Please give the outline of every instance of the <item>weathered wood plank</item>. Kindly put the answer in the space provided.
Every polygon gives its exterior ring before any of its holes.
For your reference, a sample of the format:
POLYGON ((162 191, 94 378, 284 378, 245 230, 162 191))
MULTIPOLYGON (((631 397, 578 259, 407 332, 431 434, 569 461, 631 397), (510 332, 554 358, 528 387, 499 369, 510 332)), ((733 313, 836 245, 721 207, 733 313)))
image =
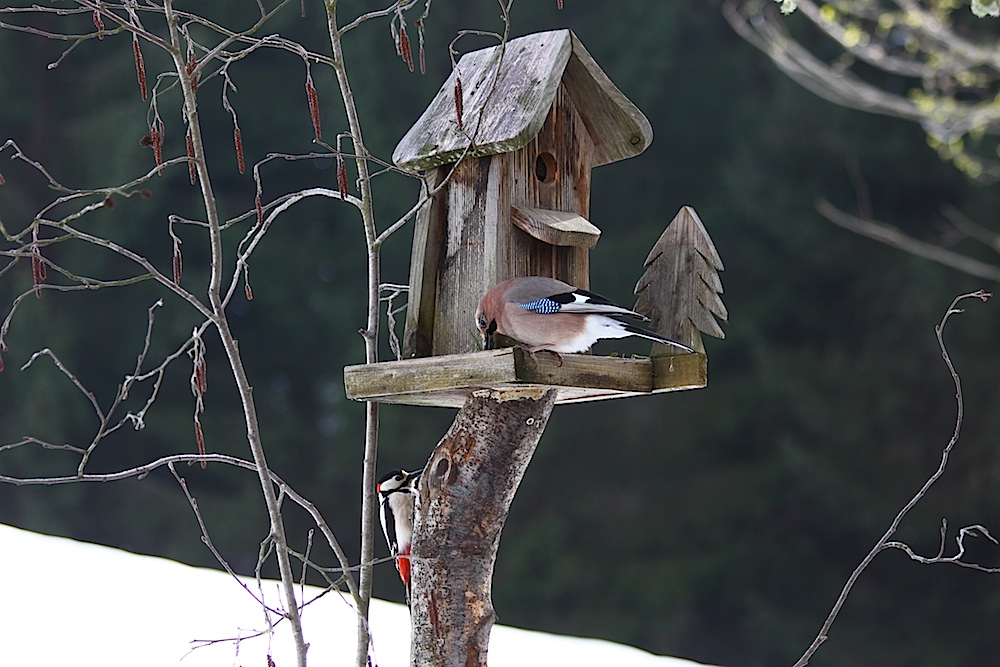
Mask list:
POLYGON ((515 206, 512 211, 512 223, 539 241, 555 246, 571 246, 592 249, 598 242, 601 232, 597 227, 581 216, 570 212, 515 206))
POLYGON ((468 53, 463 56, 421 117, 400 141, 393 153, 393 161, 404 170, 415 171, 456 161, 468 152, 468 157, 481 157, 514 150, 523 146, 536 134, 547 114, 561 75, 572 52, 572 43, 568 29, 534 34, 509 41, 503 49, 492 47, 468 53), (462 83, 463 113, 461 128, 458 123, 454 101, 456 82, 460 78, 462 83))
POLYGON ((538 352, 534 358, 519 348, 515 348, 515 368, 517 381, 538 384, 601 389, 630 392, 652 392, 652 362, 648 359, 639 359, 604 357, 584 354, 564 354, 560 356, 546 352, 538 352))
POLYGON ((556 389, 558 403, 573 403, 705 387, 707 382, 707 362, 704 355, 683 355, 653 359, 632 359, 569 354, 562 355, 562 365, 553 353, 540 352, 533 359, 519 347, 501 350, 350 366, 344 370, 346 395, 350 399, 425 406, 460 407, 473 391, 486 388, 499 389, 535 386, 556 389))
POLYGON ((707 386, 707 357, 703 354, 681 354, 683 355, 652 357, 652 389, 654 393, 704 387, 707 386))
MULTIPOLYGON (((542 128, 529 144, 509 155, 512 165, 510 202, 513 207, 534 208, 571 213, 586 219, 589 214, 593 143, 569 94, 560 86, 542 128), (544 175, 539 173, 538 164, 540 160, 547 163, 544 175)), ((589 249, 581 246, 559 246, 544 243, 515 228, 509 228, 510 234, 501 234, 501 241, 508 245, 499 247, 504 266, 512 267, 509 277, 531 275, 554 277, 582 288, 589 287, 589 249)))
POLYGON ((424 358, 349 366, 345 367, 345 387, 348 398, 357 399, 394 394, 445 389, 488 387, 498 384, 508 383, 516 380, 515 363, 510 349, 463 354, 447 355, 424 358))
POLYGON ((576 35, 572 33, 573 55, 568 61, 563 77, 564 83, 579 108, 590 135, 595 143, 593 163, 596 167, 641 154, 652 142, 653 133, 651 124, 642 112, 620 91, 587 51, 576 35), (603 100, 602 104, 594 104, 592 100, 603 100))
POLYGON ((498 235, 509 226, 509 188, 505 171, 506 154, 487 158, 463 161, 456 166, 452 179, 440 193, 447 213, 441 245, 442 251, 437 264, 437 285, 434 308, 432 352, 434 356, 472 352, 478 349, 478 335, 474 320, 474 314, 480 298, 494 285, 508 276, 504 275, 507 268, 498 262, 498 235))
MULTIPOLYGON (((409 281, 409 291, 403 342, 403 357, 408 358, 429 356, 432 351, 432 345, 438 269, 447 212, 443 197, 432 197, 417 213, 414 226, 409 281)), ((444 167, 431 170, 423 177, 426 190, 422 188, 421 195, 434 189, 444 178, 447 171, 444 167)))
POLYGON ((561 80, 567 85, 589 131, 598 144, 594 167, 637 155, 651 143, 652 131, 649 121, 621 92, 601 69, 571 31, 559 30, 532 34, 509 41, 504 48, 492 47, 465 54, 420 118, 400 141, 393 153, 393 161, 402 169, 416 171, 454 162, 463 157, 481 157, 515 150, 523 147, 536 135, 551 105, 561 80), (459 127, 454 102, 455 83, 459 77, 462 81, 463 117, 459 127))

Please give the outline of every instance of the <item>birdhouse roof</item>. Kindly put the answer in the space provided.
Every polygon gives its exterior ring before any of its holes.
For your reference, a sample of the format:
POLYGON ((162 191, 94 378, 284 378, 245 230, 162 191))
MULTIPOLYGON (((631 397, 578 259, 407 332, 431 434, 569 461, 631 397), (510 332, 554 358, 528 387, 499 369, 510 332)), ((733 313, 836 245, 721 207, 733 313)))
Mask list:
POLYGON ((652 128, 647 118, 621 92, 595 62, 571 30, 537 33, 511 40, 506 45, 487 48, 464 55, 424 113, 398 144, 393 154, 393 161, 403 170, 416 171, 457 161, 465 155, 479 157, 514 151, 526 145, 538 134, 553 103, 560 83, 564 84, 594 142, 594 167, 640 154, 652 141, 652 128), (460 128, 456 111, 456 81, 461 78, 462 122, 460 128))

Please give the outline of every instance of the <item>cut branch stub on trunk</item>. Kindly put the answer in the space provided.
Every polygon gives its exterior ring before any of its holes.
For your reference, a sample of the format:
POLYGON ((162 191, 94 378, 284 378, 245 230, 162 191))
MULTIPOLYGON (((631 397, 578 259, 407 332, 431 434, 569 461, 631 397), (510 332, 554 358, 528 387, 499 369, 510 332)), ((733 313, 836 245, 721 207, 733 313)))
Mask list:
POLYGON ((411 596, 411 666, 485 666, 490 632, 496 619, 491 596, 493 571, 502 528, 516 491, 555 404, 555 392, 536 388, 500 391, 484 390, 473 395, 459 412, 453 424, 432 453, 422 476, 412 549, 413 573, 411 596))
MULTIPOLYGON (((636 285, 635 292, 638 296, 634 310, 651 318, 653 329, 704 354, 701 332, 724 339, 724 333, 715 317, 727 320, 728 312, 721 298, 723 290, 719 273, 724 267, 707 231, 693 208, 685 205, 678 213, 662 234, 645 260, 646 270, 636 285)), ((673 354, 669 347, 656 343, 653 347, 653 357, 673 354)))

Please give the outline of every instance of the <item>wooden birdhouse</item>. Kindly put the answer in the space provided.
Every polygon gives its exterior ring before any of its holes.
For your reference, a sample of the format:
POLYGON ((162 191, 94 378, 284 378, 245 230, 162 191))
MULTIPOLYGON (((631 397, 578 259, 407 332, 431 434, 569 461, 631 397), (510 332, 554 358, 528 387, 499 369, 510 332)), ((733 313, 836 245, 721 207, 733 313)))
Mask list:
POLYGON ((558 365, 540 356, 526 362, 521 349, 482 352, 473 317, 480 297, 494 285, 508 278, 531 275, 552 277, 583 288, 589 288, 589 253, 602 233, 589 219, 591 168, 640 154, 652 142, 650 121, 613 84, 570 30, 536 33, 464 55, 429 106, 396 147, 392 159, 403 170, 422 173, 429 198, 416 217, 410 269, 409 296, 401 361, 345 369, 349 398, 420 404, 460 406, 474 388, 546 383, 560 387, 559 403, 705 386, 705 356, 671 357, 670 371, 687 369, 657 386, 649 361, 565 355, 558 365))
POLYGON ((612 83, 569 29, 534 34, 510 41, 503 50, 497 47, 471 52, 462 58, 425 112, 398 144, 392 160, 406 171, 423 170, 429 189, 444 183, 418 217, 411 262, 410 299, 404 342, 405 358, 477 351, 473 317, 480 296, 496 283, 515 276, 538 275, 553 277, 586 289, 589 283, 588 251, 597 244, 601 231, 589 221, 591 168, 640 154, 653 139, 649 121, 612 83), (461 110, 455 103, 457 91, 461 91, 461 110))

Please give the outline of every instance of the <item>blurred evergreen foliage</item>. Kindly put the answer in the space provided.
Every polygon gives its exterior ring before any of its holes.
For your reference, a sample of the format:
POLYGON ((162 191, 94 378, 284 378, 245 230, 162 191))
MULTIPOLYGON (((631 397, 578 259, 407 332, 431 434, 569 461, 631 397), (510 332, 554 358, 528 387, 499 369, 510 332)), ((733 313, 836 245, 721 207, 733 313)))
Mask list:
MULTIPOLYGON (((626 303, 652 243, 682 204, 695 206, 726 262, 727 339, 709 341, 710 385, 702 391, 557 408, 507 521, 493 593, 502 623, 628 642, 654 651, 732 666, 791 664, 811 641, 847 576, 935 466, 955 420, 954 394, 932 331, 953 295, 988 285, 851 235, 818 217, 812 203, 822 196, 849 210, 857 198, 850 171, 861 173, 878 216, 914 234, 932 238, 937 209, 948 202, 982 223, 994 220, 997 189, 971 185, 936 158, 915 126, 830 106, 781 76, 766 58, 731 32, 714 3, 701 1, 586 3, 569 0, 561 13, 554 2, 515 4, 512 36, 569 26, 616 84, 650 118, 657 138, 644 155, 594 172, 592 219, 605 233, 592 255, 593 289, 626 303)), ((281 217, 250 264, 254 301, 237 298, 231 309, 258 403, 265 444, 274 470, 321 508, 349 552, 357 554, 363 407, 344 399, 342 367, 363 360, 364 254, 360 219, 350 207, 316 201, 299 204, 281 217)), ((48 292, 26 301, 13 321, 0 382, 0 445, 30 434, 53 442, 88 443, 97 424, 88 402, 44 359, 19 372, 34 350, 51 347, 105 406, 136 361, 149 307, 160 297, 150 360, 174 350, 197 322, 187 305, 145 282, 131 288, 84 294, 48 292)), ((50 71, 64 44, 10 31, 0 33, 0 139, 11 138, 69 187, 119 184, 152 167, 152 154, 138 143, 148 130, 127 36, 87 42, 50 71)), ((1000 644, 989 623, 1000 602, 1000 579, 956 568, 920 566, 890 551, 863 576, 814 664, 894 667, 993 663, 1000 644)), ((163 469, 141 481, 89 486, 0 487, 0 522, 213 566, 177 484, 163 469)), ((977 304, 951 324, 947 336, 968 400, 963 435, 947 473, 898 534, 923 553, 937 552, 939 522, 985 524, 998 531, 1000 386, 997 380, 1000 310, 977 304)), ((385 160, 450 70, 446 45, 461 28, 501 29, 495 3, 437 3, 427 23, 427 75, 411 74, 395 52, 386 20, 366 25, 346 39, 347 59, 370 150, 385 160)), ((314 148, 300 58, 263 51, 233 69, 232 101, 239 115, 249 165, 271 152, 304 153, 314 148)), ((251 573, 267 525, 255 475, 214 466, 184 470, 218 547, 238 571, 251 573)), ((167 213, 199 217, 199 196, 182 165, 153 180, 150 199, 134 198, 88 216, 82 225, 144 252, 165 271, 171 265, 167 213)), ((97 449, 90 472, 113 471, 174 452, 195 452, 187 361, 173 366, 144 430, 117 433, 97 449)), ((219 102, 221 80, 205 81, 198 92, 218 198, 227 217, 253 209, 254 181, 236 170, 231 121, 219 102)), ((380 468, 420 466, 453 417, 448 410, 390 406, 382 408, 380 468)), ((246 456, 243 420, 219 344, 208 335, 208 396, 203 421, 209 451, 246 456)), ((0 215, 9 228, 22 228, 55 195, 23 164, 3 161, 0 215)), ((311 185, 336 187, 332 163, 275 161, 264 168, 264 199, 311 185)), ((23 448, 0 453, 0 472, 13 475, 72 474, 77 461, 67 453, 23 448)), ((268 28, 325 53, 323 10, 310 2, 302 19, 296 2, 268 28)), ((415 181, 387 174, 376 179, 376 204, 382 228, 416 201, 415 181)), ((111 254, 66 245, 57 259, 93 276, 129 275, 132 269, 111 254)), ((332 72, 314 66, 326 141, 346 129, 332 72)), ((207 254, 196 230, 182 228, 186 286, 205 283, 207 254)), ((383 280, 407 282, 410 233, 404 229, 384 249, 383 280)), ((0 280, 2 311, 32 283, 27 264, 0 280)), ((255 3, 225 3, 215 19, 237 28, 252 23, 255 3)), ((184 152, 182 120, 162 105, 168 156, 184 152)), ((293 546, 304 549, 308 518, 286 505, 293 546)), ((376 595, 401 598, 391 564, 376 580, 376 595)), ((146 48, 146 68, 162 72, 163 57, 146 48)), ((340 16, 352 16, 368 5, 344 0, 340 16)), ((995 549, 973 554, 996 566, 995 549)))

